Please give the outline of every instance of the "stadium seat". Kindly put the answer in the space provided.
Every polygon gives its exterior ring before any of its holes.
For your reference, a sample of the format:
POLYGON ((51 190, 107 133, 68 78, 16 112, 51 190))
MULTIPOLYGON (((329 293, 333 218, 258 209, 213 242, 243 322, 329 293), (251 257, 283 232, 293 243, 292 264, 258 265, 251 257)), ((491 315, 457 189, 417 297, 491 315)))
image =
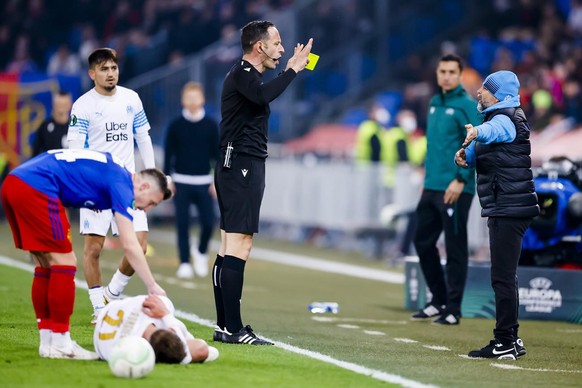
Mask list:
POLYGON ((353 125, 357 126, 367 119, 368 114, 365 108, 357 107, 348 109, 341 119, 341 124, 349 125, 353 125))

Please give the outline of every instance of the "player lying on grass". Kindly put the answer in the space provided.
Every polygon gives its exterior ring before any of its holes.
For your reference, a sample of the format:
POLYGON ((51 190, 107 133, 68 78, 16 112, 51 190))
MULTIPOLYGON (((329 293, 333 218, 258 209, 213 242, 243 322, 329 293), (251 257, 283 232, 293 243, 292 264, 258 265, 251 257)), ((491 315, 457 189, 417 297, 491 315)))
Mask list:
POLYGON ((107 360, 115 344, 123 338, 134 335, 142 337, 149 341, 155 352, 156 362, 161 363, 187 364, 192 363, 213 361, 218 358, 220 352, 214 347, 209 345, 203 340, 194 338, 181 321, 174 317, 174 306, 168 298, 155 295, 141 295, 111 302, 101 311, 97 319, 94 334, 94 347, 100 358, 107 360))
POLYGON ((40 357, 74 359, 98 359, 97 354, 86 350, 71 340, 69 329, 74 306, 75 290, 76 257, 72 249, 70 226, 64 207, 89 208, 94 210, 113 209, 120 233, 120 238, 126 257, 145 284, 150 294, 165 295, 165 291, 155 282, 133 228, 131 209, 149 210, 171 196, 165 175, 158 169, 148 169, 132 175, 112 154, 79 149, 49 151, 29 160, 12 171, 2 185, 1 201, 12 231, 15 247, 30 252, 36 264, 32 286, 32 301, 40 334, 40 357))

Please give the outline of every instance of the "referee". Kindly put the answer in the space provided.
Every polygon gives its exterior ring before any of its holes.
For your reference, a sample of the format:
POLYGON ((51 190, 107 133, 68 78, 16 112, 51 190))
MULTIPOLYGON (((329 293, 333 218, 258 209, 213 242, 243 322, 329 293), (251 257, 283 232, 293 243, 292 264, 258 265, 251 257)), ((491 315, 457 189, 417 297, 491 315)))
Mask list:
POLYGON ((221 98, 220 155, 215 171, 215 182, 220 213, 221 246, 213 268, 213 284, 217 317, 217 326, 214 333, 214 340, 229 343, 242 343, 256 345, 272 345, 272 343, 257 337, 249 325, 243 326, 240 308, 245 266, 252 248, 253 234, 258 232, 260 208, 265 186, 265 161, 267 157, 268 123, 270 112, 269 103, 280 95, 307 64, 313 41, 311 38, 306 45, 297 44, 285 70, 276 78, 266 83, 262 83, 262 74, 268 69, 275 70, 284 51, 280 35, 274 24, 268 21, 252 21, 243 27, 241 34, 242 59, 231 68, 224 81, 221 98))

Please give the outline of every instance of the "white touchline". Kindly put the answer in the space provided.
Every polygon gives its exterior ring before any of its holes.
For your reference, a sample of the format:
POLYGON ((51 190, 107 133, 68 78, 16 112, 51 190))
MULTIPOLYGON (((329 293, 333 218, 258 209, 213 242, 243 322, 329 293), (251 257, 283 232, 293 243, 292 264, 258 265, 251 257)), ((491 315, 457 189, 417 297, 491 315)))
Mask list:
POLYGON ((371 330, 363 330, 364 333, 370 335, 376 335, 380 336, 387 335, 384 332, 371 330))
MULTIPOLYGON (((395 384, 399 384, 405 387, 416 388, 423 388, 436 387, 432 385, 425 384, 396 375, 358 365, 353 363, 342 361, 320 353, 300 348, 281 342, 265 338, 274 343, 277 347, 324 362, 349 370, 356 373, 368 376, 377 380, 395 384)), ((211 327, 215 327, 212 321, 199 317, 195 314, 186 312, 177 309, 175 312, 176 317, 206 326, 211 327)), ((3 256, 0 256, 0 264, 2 264, 17 268, 33 273, 34 271, 34 265, 3 256)), ((75 279, 76 286, 80 288, 87 289, 86 281, 75 279)))
MULTIPOLYGON (((334 273, 354 277, 361 278, 395 284, 404 284, 405 276, 400 273, 385 270, 366 268, 356 265, 341 263, 337 263, 326 260, 318 259, 296 254, 287 253, 253 246, 253 260, 259 260, 272 262, 284 265, 306 268, 323 272, 334 273)), ((162 242, 175 241, 174 233, 166 231, 156 231, 148 234, 148 240, 162 242)), ((220 247, 220 243, 212 239, 210 244, 211 248, 217 251, 220 247)))
POLYGON ((401 320, 384 320, 361 318, 340 317, 322 316, 314 316, 310 319, 320 322, 335 322, 339 321, 348 322, 373 323, 384 324, 407 325, 409 321, 401 320))
POLYGON ((394 338, 394 340, 398 342, 409 343, 418 343, 418 341, 412 339, 406 338, 394 338))
POLYGON ((423 345, 423 347, 433 350, 444 351, 450 351, 450 349, 444 346, 428 345, 423 345))
POLYGON ((490 363, 491 366, 503 369, 520 370, 526 371, 541 372, 567 373, 582 373, 582 370, 564 370, 558 369, 536 368, 527 368, 514 365, 497 363, 490 363))

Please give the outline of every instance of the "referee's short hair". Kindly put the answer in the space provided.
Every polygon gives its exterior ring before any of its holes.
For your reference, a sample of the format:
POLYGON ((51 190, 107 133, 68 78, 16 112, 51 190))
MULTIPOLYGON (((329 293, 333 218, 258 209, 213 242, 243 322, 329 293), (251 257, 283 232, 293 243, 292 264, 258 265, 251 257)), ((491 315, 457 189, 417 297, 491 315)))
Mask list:
POLYGON ((272 22, 263 20, 261 21, 258 20, 250 22, 243 27, 241 31, 241 43, 242 49, 245 54, 252 52, 252 48, 256 42, 260 41, 269 37, 268 29, 275 26, 272 22))
POLYGON ((93 68, 98 65, 102 63, 106 62, 110 60, 117 64, 118 62, 117 55, 115 50, 110 48, 98 48, 91 53, 88 58, 89 68, 93 68))

